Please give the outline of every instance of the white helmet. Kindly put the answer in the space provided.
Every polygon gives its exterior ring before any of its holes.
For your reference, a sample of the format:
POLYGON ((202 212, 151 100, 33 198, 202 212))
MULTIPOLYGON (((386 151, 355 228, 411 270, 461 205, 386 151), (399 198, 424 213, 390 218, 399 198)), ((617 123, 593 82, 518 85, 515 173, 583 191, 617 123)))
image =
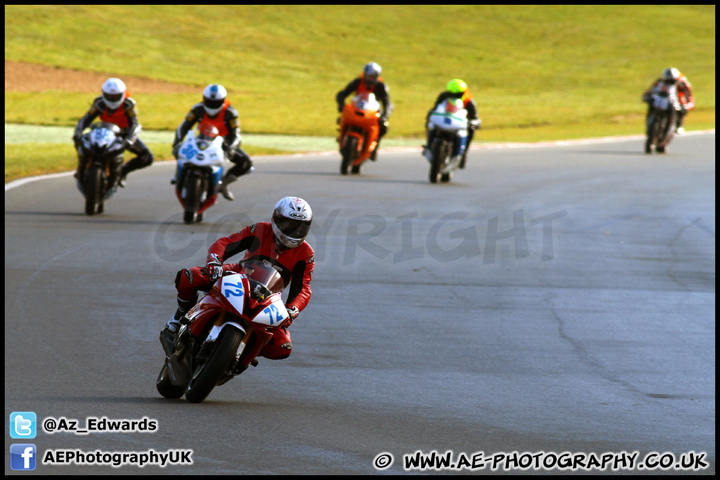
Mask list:
POLYGON ((377 63, 371 62, 364 66, 363 71, 363 79, 366 84, 371 85, 375 84, 381 73, 382 69, 377 63))
POLYGON ((117 109, 124 101, 126 90, 125 84, 119 78, 110 78, 105 81, 102 87, 102 96, 105 103, 111 110, 117 109))
POLYGON ((662 75, 662 79, 663 83, 672 85, 676 83, 680 76, 680 73, 678 69, 670 67, 663 70, 662 75))
POLYGON ((301 198, 288 196, 281 199, 276 205, 273 212, 271 223, 276 242, 279 246, 287 248, 295 248, 302 244, 308 233, 312 222, 312 210, 307 202, 301 198))
POLYGON ((204 89, 203 96, 203 103, 205 110, 209 116, 217 115, 223 105, 227 95, 226 89, 221 84, 210 84, 204 89))

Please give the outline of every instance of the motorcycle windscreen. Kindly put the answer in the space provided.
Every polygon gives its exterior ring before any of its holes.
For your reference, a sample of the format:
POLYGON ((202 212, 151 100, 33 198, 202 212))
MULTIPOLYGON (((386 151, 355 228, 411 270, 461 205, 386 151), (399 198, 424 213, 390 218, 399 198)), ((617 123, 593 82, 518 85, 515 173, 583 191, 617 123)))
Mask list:
POLYGON ((241 262, 242 265, 248 278, 256 281, 266 286, 271 292, 275 293, 282 292, 284 288, 284 283, 280 274, 268 261, 249 260, 241 262))
POLYGON ((243 313, 245 302, 245 295, 247 291, 247 287, 243 283, 243 278, 247 278, 242 274, 233 274, 222 277, 222 282, 221 293, 239 314, 243 313))
POLYGON ((252 322, 270 326, 276 326, 278 325, 288 318, 288 313, 280 297, 278 295, 278 299, 271 304, 256 315, 252 322))

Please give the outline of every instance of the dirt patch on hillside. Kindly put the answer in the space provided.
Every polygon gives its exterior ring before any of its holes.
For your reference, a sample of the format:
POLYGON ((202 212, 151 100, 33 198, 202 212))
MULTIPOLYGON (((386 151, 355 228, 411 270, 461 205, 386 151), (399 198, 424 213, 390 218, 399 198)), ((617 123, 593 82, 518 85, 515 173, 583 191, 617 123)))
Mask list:
POLYGON ((128 91, 135 94, 176 93, 199 93, 204 86, 194 86, 182 85, 140 77, 122 76, 115 74, 85 71, 21 62, 9 61, 5 60, 5 92, 40 92, 48 90, 57 90, 82 93, 100 93, 103 82, 111 77, 118 77, 126 84, 128 91))

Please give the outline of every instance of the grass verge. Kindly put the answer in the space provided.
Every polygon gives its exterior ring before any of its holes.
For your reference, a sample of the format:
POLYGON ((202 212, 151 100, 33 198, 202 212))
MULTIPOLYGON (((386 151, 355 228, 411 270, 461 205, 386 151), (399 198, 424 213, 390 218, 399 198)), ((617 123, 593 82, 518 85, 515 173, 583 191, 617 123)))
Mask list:
MULTIPOLYGON (((5 183, 21 178, 44 174, 63 172, 75 170, 77 166, 77 157, 71 142, 67 145, 61 144, 27 144, 5 145, 5 183)), ((156 160, 168 160, 173 159, 170 146, 166 144, 148 144, 154 155, 156 160)), ((276 154, 288 154, 292 152, 262 147, 248 147, 244 148, 249 155, 254 156, 276 154)), ((134 155, 126 151, 125 156, 126 161, 134 155)))

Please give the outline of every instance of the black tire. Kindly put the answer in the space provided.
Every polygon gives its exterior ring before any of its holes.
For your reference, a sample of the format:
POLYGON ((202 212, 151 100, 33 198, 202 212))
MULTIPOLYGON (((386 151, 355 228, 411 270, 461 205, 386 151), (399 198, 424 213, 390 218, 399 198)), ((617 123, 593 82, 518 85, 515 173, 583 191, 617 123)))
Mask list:
POLYGON ((659 151, 658 145, 664 142, 667 135, 668 120, 665 115, 662 115, 657 122, 655 136, 655 147, 656 152, 660 152, 659 151))
POLYGON ((460 169, 464 169, 466 165, 467 155, 467 151, 466 151, 461 160, 458 167, 460 169))
POLYGON ((232 327, 226 327, 221 333, 219 338, 216 340, 217 344, 207 360, 203 363, 194 367, 193 377, 185 395, 186 399, 192 403, 200 403, 206 398, 217 384, 219 380, 223 377, 233 361, 243 337, 243 333, 232 327))
POLYGON ((156 382, 156 387, 158 391, 163 397, 171 399, 178 399, 182 397, 185 392, 184 386, 180 386, 172 385, 169 378, 167 366, 164 365, 160 372, 160 373, 156 382))
POLYGON ((85 197, 85 213, 88 215, 92 215, 96 212, 98 205, 102 203, 103 188, 103 170, 101 166, 93 164, 88 171, 84 189, 85 197))
POLYGON ((450 145, 448 141, 444 139, 437 139, 433 142, 432 149, 432 159, 429 178, 431 183, 437 183, 438 179, 440 175, 440 171, 444 163, 446 158, 449 153, 450 145))
POLYGON ((647 127, 647 137, 645 149, 645 153, 652 153, 652 147, 657 145, 658 139, 658 133, 659 119, 657 113, 653 111, 647 127))
POLYGON ((189 224, 195 223, 196 219, 196 214, 200 207, 200 198, 202 191, 202 178, 195 175, 190 175, 186 181, 185 211, 183 217, 184 223, 189 224))
POLYGON ((357 137, 353 136, 348 136, 345 145, 341 151, 342 156, 342 160, 341 164, 340 171, 342 175, 347 175, 352 163, 355 159, 357 155, 357 137))

